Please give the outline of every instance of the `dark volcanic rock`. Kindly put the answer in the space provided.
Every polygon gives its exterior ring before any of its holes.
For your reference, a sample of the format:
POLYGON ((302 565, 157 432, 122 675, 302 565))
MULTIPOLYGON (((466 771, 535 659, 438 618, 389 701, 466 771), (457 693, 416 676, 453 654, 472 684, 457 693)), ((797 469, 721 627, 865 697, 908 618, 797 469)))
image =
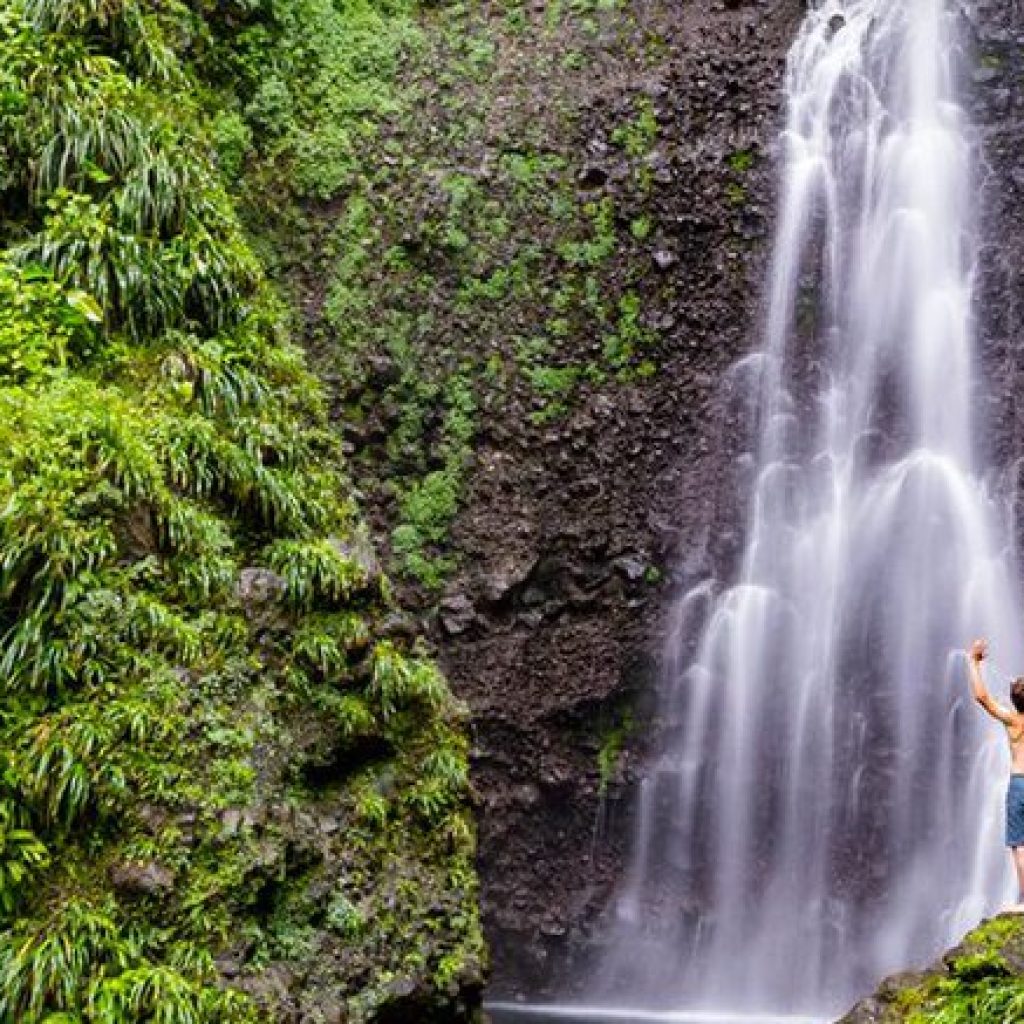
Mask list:
POLYGON ((285 580, 270 570, 264 568, 250 567, 242 570, 239 576, 237 587, 238 598, 245 607, 253 607, 268 604, 276 601, 283 595, 285 588, 285 580))
POLYGON ((331 542, 337 552, 357 566, 365 576, 368 582, 377 582, 382 575, 382 566, 371 541, 366 537, 360 534, 343 540, 333 538, 331 542))
MULTIPOLYGON (((631 822, 630 783, 646 742, 655 742, 662 724, 644 715, 665 627, 662 614, 673 595, 700 577, 727 575, 740 542, 741 455, 751 426, 744 393, 728 370, 759 342, 760 298, 770 238, 784 58, 804 8, 800 0, 770 0, 759 5, 689 4, 660 21, 656 4, 644 14, 666 43, 663 58, 631 76, 625 71, 584 102, 579 144, 590 156, 578 184, 619 198, 620 177, 609 140, 632 87, 653 97, 660 132, 648 199, 623 214, 649 216, 652 226, 642 289, 649 324, 664 339, 655 375, 641 384, 592 397, 581 414, 543 436, 525 423, 507 423, 479 464, 468 504, 453 538, 467 566, 456 587, 472 587, 473 566, 492 564, 513 531, 524 530, 539 559, 524 579, 500 589, 500 606, 488 608, 486 627, 446 638, 441 651, 448 673, 476 716, 475 781, 481 795, 480 859, 486 928, 494 949, 496 994, 552 995, 584 974, 594 922, 622 868, 631 822), (636 727, 602 810, 596 763, 603 736, 625 706, 632 706, 636 727), (731 198, 721 188, 737 149, 754 158, 731 198), (645 600, 637 554, 669 581, 645 600), (671 294, 658 293, 659 281, 679 282, 671 294), (602 843, 592 842, 597 821, 603 829, 602 843), (523 786, 537 798, 522 801, 523 786)), ((1019 6, 983 0, 964 8, 971 49, 965 80, 980 145, 977 328, 989 399, 979 410, 989 429, 991 461, 1017 507, 1024 492, 1024 405, 1018 399, 1024 377, 1024 154, 1020 126, 1024 111, 1024 15, 1019 6)), ((918 976, 900 975, 859 1007, 848 1023, 889 1020, 893 998, 918 976)), ((1024 545, 1024 509, 1014 508, 1024 545)))
POLYGON ((977 167, 980 218, 975 313, 982 366, 986 381, 987 400, 978 404, 981 425, 989 429, 991 462, 999 469, 1006 493, 1013 502, 1020 540, 1024 538, 1020 504, 1024 469, 1018 455, 1024 448, 1024 404, 1018 400, 1024 377, 1024 206, 1020 202, 1024 148, 1020 125, 1024 110, 1024 12, 1017 6, 981 0, 966 7, 965 18, 972 45, 973 70, 969 116, 977 128, 982 158, 977 167))
POLYGON ((457 593, 443 599, 440 606, 440 617, 441 625, 448 634, 455 635, 463 633, 472 625, 476 618, 476 612, 472 601, 463 593, 457 593))
POLYGON ((171 891, 174 886, 175 876, 172 870, 155 862, 145 862, 143 863, 126 863, 114 865, 110 870, 111 885, 125 894, 152 896, 171 891))
MULTIPOLYGON (((455 59, 463 67, 470 52, 494 49, 470 83, 442 46, 440 66, 409 63, 417 91, 417 115, 381 135, 413 170, 389 173, 386 158, 372 167, 371 218, 354 241, 381 270, 363 276, 374 285, 368 348, 386 350, 401 327, 402 377, 389 356, 369 355, 362 388, 335 375, 338 423, 346 426, 353 475, 368 497, 378 549, 384 552, 417 480, 446 463, 445 411, 425 400, 420 419, 401 415, 420 395, 444 391, 462 363, 482 367, 460 514, 435 552, 458 565, 442 594, 402 593, 430 623, 445 672, 474 715, 473 780, 479 796, 479 862, 485 929, 493 950, 493 994, 551 996, 585 973, 597 918, 623 869, 631 826, 632 792, 646 747, 669 728, 651 715, 668 610, 674 597, 701 579, 729 574, 740 540, 742 461, 752 427, 746 383, 729 370, 758 343, 776 177, 774 163, 786 53, 804 11, 804 0, 630 0, 611 9, 549 18, 543 5, 475 5, 455 59), (508 271, 510 291, 482 300, 508 271), (388 207, 401 210, 401 225, 388 223, 388 207)), ((310 275, 305 309, 319 311, 331 272, 310 275)), ((315 349, 332 332, 313 322, 308 333, 315 349)), ((392 620, 381 628, 399 635, 410 620, 392 620)))

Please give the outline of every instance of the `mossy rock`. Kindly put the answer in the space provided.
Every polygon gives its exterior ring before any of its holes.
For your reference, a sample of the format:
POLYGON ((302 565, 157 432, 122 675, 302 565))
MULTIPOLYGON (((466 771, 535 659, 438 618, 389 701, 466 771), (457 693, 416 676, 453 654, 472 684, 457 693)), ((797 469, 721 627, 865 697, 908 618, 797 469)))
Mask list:
POLYGON ((937 963, 925 971, 899 973, 883 980, 874 994, 859 1002, 838 1024, 1003 1024, 1024 1019, 1024 915, 1003 914, 985 921, 965 936, 961 943, 943 955, 937 963))

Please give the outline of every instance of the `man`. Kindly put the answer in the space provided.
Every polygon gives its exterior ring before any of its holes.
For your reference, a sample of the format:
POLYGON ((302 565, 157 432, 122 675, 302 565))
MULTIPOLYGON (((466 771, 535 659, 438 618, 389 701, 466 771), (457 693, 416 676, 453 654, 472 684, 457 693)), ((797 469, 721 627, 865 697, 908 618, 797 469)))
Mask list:
POLYGON ((969 653, 969 670, 972 695, 982 708, 1006 727, 1011 753, 1011 773, 1006 800, 1006 845, 1011 849, 1018 882, 1018 905, 1015 909, 1024 911, 1024 677, 1018 678, 1012 683, 1010 694, 1014 710, 1005 709, 989 694, 982 677, 981 665, 987 655, 987 641, 979 639, 972 644, 969 653))

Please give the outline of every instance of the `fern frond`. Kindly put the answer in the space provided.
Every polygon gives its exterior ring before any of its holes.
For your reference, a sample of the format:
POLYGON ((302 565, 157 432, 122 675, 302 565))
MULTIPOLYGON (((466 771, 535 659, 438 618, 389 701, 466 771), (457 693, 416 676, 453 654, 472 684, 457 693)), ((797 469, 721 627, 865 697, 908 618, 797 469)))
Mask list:
POLYGON ((265 555, 268 565, 285 579, 285 591, 287 599, 296 606, 310 608, 318 604, 329 606, 339 604, 368 583, 364 569, 343 555, 335 544, 326 539, 310 541, 284 540, 276 542, 266 549, 265 555))

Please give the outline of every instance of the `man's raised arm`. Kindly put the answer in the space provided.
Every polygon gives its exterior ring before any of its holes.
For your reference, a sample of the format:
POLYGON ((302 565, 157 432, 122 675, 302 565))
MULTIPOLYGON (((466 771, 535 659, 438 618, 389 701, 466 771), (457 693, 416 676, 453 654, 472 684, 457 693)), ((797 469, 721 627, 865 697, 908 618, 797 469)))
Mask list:
POLYGON ((978 639, 972 645, 968 654, 970 683, 972 695, 977 703, 987 712, 1005 725, 1013 725, 1016 719, 1014 715, 995 701, 988 691, 982 676, 981 665, 987 654, 987 644, 986 640, 978 639))

